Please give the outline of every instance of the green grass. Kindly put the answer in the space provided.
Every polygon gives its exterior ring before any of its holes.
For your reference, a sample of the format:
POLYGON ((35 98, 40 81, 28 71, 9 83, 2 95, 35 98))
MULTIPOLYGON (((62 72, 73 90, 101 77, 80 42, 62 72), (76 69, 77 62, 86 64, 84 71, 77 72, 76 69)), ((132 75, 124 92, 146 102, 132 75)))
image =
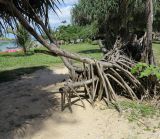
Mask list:
MULTIPOLYGON (((8 81, 15 78, 27 73, 31 73, 38 69, 41 69, 42 67, 55 66, 53 67, 57 66, 64 65, 59 57, 55 57, 42 54, 37 54, 32 51, 27 55, 25 55, 21 52, 14 53, 0 54, 0 82, 7 81, 8 81)), ((77 44, 63 45, 61 48, 70 52, 74 52, 84 56, 93 58, 98 59, 100 59, 102 56, 101 51, 100 53, 99 46, 97 45, 92 45, 87 43, 83 43, 81 44, 77 44)), ((156 42, 156 43, 153 44, 153 47, 156 58, 158 64, 160 64, 160 44, 156 42)))
MULTIPOLYGON (((39 69, 46 68, 49 66, 53 66, 55 67, 63 65, 63 64, 60 58, 59 57, 55 57, 43 54, 38 54, 33 52, 33 49, 28 55, 24 55, 23 52, 10 53, 4 54, 0 54, 0 83, 13 80, 18 78, 22 75, 31 73, 39 69)), ((82 44, 77 44, 65 45, 61 47, 61 48, 66 50, 70 52, 73 52, 78 53, 85 56, 97 59, 99 59, 101 58, 101 54, 99 48, 100 47, 96 45, 86 44, 88 43, 84 43, 82 44)), ((45 49, 43 48, 42 48, 40 49, 45 49)))
POLYGON ((149 117, 156 116, 157 113, 158 115, 158 109, 157 109, 153 106, 149 104, 145 103, 138 103, 134 101, 121 101, 120 103, 120 107, 121 106, 123 110, 125 110, 129 111, 131 115, 130 114, 130 118, 134 118, 149 117))
MULTIPOLYGON (((16 53, 0 54, 0 71, 10 70, 20 68, 28 67, 45 66, 53 66, 62 64, 62 62, 60 58, 46 55, 42 54, 36 54, 32 53, 26 56, 21 52, 18 52, 16 53)), ((70 52, 73 52, 78 53, 85 56, 97 59, 99 59, 101 58, 101 54, 99 48, 100 47, 96 45, 86 44, 88 43, 84 43, 82 44, 75 44, 65 45, 61 47, 61 48, 66 50, 70 52)), ((154 43, 153 46, 153 48, 157 62, 160 64, 160 44, 156 43, 154 43)))
MULTIPOLYGON (((149 104, 151 103, 144 102, 138 103, 137 101, 125 100, 121 100, 119 103, 121 108, 127 117, 129 122, 135 122, 139 125, 142 125, 146 128, 143 130, 151 130, 151 129, 150 125, 148 125, 144 122, 144 118, 150 118, 157 117, 157 119, 160 115, 160 110, 153 105, 149 104)), ((155 129, 159 129, 159 124, 160 124, 158 121, 157 123, 157 127, 156 125, 155 129)))
MULTIPOLYGON (((53 66, 57 65, 62 64, 62 62, 60 58, 46 55, 42 54, 37 54, 31 53, 26 56, 21 52, 18 52, 16 53, 0 54, 0 71, 10 70, 25 67, 29 67, 46 66, 53 66)), ((99 49, 100 48, 96 45, 93 45, 85 43, 83 44, 65 45, 61 47, 61 48, 66 50, 70 52, 75 52, 88 57, 99 59, 101 56, 99 49)))
POLYGON ((153 43, 153 49, 156 60, 158 67, 160 64, 160 42, 155 42, 157 43, 153 43))

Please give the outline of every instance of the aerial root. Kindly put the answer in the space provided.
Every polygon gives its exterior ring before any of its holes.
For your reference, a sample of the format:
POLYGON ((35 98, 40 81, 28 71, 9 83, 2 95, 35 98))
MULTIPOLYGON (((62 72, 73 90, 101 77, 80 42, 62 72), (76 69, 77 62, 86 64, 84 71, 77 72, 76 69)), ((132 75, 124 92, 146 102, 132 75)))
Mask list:
POLYGON ((124 58, 122 60, 121 58, 116 61, 110 61, 110 66, 109 64, 108 68, 106 64, 102 64, 106 62, 103 62, 95 60, 95 63, 88 64, 84 63, 83 64, 83 72, 81 73, 77 76, 75 77, 82 77, 73 81, 70 81, 66 83, 65 87, 61 88, 60 87, 60 92, 64 94, 62 100, 62 107, 64 107, 66 98, 68 101, 69 108, 71 109, 71 99, 73 96, 77 96, 77 97, 81 102, 83 107, 85 108, 85 105, 82 98, 82 95, 79 95, 78 89, 83 89, 83 97, 84 97, 88 96, 89 100, 92 105, 94 105, 94 103, 97 99, 100 100, 105 99, 106 103, 109 104, 110 102, 116 104, 116 107, 121 111, 120 107, 117 100, 117 96, 120 94, 116 93, 122 91, 124 95, 133 100, 138 100, 137 94, 140 93, 145 95, 146 91, 139 81, 131 74, 129 70, 130 70, 133 62, 127 58, 122 57, 124 58))

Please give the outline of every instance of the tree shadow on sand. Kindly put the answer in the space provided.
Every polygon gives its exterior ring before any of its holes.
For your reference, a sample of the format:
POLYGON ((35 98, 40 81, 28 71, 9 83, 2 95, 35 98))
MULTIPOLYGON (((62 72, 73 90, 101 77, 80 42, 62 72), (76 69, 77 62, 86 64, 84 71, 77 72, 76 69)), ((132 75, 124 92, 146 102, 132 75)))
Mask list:
MULTIPOLYGON (((38 127, 38 131, 41 127, 44 119, 45 119, 51 116, 55 111, 59 111, 60 107, 59 101, 60 103, 59 97, 58 97, 51 91, 46 90, 45 88, 52 85, 62 81, 67 78, 67 74, 57 74, 52 71, 48 69, 42 69, 44 70, 39 70, 36 72, 30 75, 24 76, 23 79, 2 83, 0 85, 0 139, 22 139, 24 135, 25 137, 25 132, 28 124, 29 125, 37 127, 38 127), (37 124, 35 121, 37 121, 38 120, 37 124)), ((63 120, 60 122, 68 122, 64 120, 63 120)), ((36 132, 34 130, 33 134, 36 132)), ((61 121, 56 121, 59 122, 61 121)))
POLYGON ((40 69, 44 69, 48 67, 44 66, 38 66, 36 67, 31 67, 21 68, 10 70, 1 71, 0 74, 0 83, 11 81, 15 80, 16 79, 20 79, 22 75, 30 74, 40 69))

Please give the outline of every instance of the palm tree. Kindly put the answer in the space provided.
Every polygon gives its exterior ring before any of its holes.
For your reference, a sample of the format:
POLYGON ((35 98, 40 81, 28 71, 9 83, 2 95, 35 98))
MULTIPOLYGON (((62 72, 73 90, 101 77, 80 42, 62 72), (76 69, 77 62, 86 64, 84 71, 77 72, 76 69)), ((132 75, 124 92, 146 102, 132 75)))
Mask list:
POLYGON ((28 48, 30 48, 33 44, 33 42, 31 36, 28 31, 25 31, 27 30, 20 25, 17 30, 15 34, 16 36, 16 41, 19 47, 20 46, 23 50, 26 55, 27 53, 28 48))
POLYGON ((23 26, 19 25, 18 25, 17 29, 13 31, 12 29, 8 29, 8 33, 10 33, 14 35, 15 35, 16 39, 16 41, 17 45, 23 49, 24 54, 27 54, 28 50, 33 47, 34 47, 35 43, 32 39, 31 35, 30 34, 23 26))

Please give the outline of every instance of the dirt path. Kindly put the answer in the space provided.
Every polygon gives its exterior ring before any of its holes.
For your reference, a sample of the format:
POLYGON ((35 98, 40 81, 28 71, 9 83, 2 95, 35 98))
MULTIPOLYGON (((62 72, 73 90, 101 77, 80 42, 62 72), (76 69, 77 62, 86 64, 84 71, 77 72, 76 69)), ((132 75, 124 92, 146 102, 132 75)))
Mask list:
MULTIPOLYGON (((0 84, 0 139, 160 139, 160 131, 156 130, 156 131, 151 130, 149 131, 144 130, 143 124, 138 126, 136 123, 129 123, 127 119, 120 115, 117 111, 108 109, 102 110, 98 106, 93 109, 86 101, 85 103, 87 107, 85 111, 80 105, 79 101, 76 105, 73 105, 73 113, 71 114, 67 109, 63 112, 60 111, 60 95, 54 92, 60 86, 63 84, 62 81, 67 78, 67 70, 63 68, 51 70, 47 69, 38 71, 30 75, 24 76, 19 80, 14 81, 0 84)), ((160 122, 159 118, 154 120, 147 120, 148 124, 160 122)))

